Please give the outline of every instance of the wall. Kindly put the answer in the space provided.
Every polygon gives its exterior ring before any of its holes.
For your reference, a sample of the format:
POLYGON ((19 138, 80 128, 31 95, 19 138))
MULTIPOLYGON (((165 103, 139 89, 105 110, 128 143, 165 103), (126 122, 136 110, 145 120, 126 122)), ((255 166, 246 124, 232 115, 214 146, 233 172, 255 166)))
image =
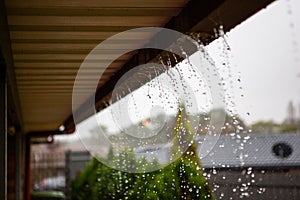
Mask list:
POLYGON ((210 173, 208 170, 208 174, 210 174, 210 183, 212 187, 217 189, 214 192, 217 198, 216 199, 255 199, 273 200, 276 199, 300 199, 300 170, 257 170, 253 171, 248 169, 246 169, 239 171, 233 171, 229 169, 221 171, 217 171, 217 173, 210 173))

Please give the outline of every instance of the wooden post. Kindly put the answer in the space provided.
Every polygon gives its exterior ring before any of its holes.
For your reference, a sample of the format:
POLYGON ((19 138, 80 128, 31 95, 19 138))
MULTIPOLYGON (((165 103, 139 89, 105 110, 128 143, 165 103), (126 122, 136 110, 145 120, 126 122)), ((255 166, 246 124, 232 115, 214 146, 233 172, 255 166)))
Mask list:
POLYGON ((2 200, 6 200, 7 198, 7 109, 6 105, 7 101, 6 102, 7 97, 6 88, 7 88, 6 81, 6 66, 3 58, 1 52, 0 53, 0 104, 0 199, 2 200))

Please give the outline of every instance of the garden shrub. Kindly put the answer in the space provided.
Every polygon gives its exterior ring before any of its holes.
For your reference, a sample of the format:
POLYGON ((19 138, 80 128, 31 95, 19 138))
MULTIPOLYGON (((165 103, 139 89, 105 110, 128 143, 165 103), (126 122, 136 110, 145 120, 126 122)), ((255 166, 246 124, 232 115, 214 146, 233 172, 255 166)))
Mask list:
MULTIPOLYGON (((184 199, 189 200, 194 199, 205 200, 210 200, 214 198, 209 185, 203 174, 196 148, 196 144, 194 142, 181 157, 169 165, 161 169, 155 171, 143 173, 131 173, 115 170, 105 165, 95 158, 90 162, 86 168, 76 179, 72 185, 72 199, 77 200, 93 200, 126 199, 130 200, 143 199, 152 199, 150 200, 163 199, 175 200, 184 199)), ((174 130, 174 135, 179 134, 181 125, 185 127, 187 131, 191 131, 187 120, 182 120, 184 110, 177 113, 177 124, 174 130)), ((131 162, 136 161, 134 153, 127 150, 120 154, 120 159, 110 159, 123 161, 122 156, 126 156, 126 161, 131 162)), ((142 158, 142 159, 139 163, 144 166, 147 164, 147 160, 142 158)), ((110 152, 108 157, 115 156, 110 152)))

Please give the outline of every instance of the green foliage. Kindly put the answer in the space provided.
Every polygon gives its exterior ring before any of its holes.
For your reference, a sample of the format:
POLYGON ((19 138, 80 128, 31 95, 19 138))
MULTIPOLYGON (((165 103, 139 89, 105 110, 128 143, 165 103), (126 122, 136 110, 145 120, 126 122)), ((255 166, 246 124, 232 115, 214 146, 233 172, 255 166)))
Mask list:
POLYGON ((289 124, 284 123, 280 124, 280 132, 283 133, 297 132, 298 127, 294 124, 289 124))
POLYGON ((203 172, 193 157, 190 152, 173 163, 162 169, 152 172, 136 174, 119 171, 106 166, 96 159, 92 160, 84 171, 77 177, 72 186, 72 199, 77 200, 92 199, 90 200, 117 199, 176 199, 213 199, 213 197, 207 181, 203 176, 203 172))
POLYGON ((276 123, 272 121, 259 121, 251 125, 252 132, 257 133, 274 133, 279 132, 279 124, 276 123))
POLYGON ((259 121, 251 125, 252 132, 257 133, 283 133, 296 132, 298 128, 297 129, 297 125, 293 124, 289 124, 285 122, 280 123, 276 123, 272 121, 259 121))
MULTIPOLYGON (((163 199, 177 200, 184 199, 189 200, 193 199, 206 200, 210 200, 214 198, 207 180, 203 177, 203 173, 197 153, 196 144, 194 143, 189 146, 187 150, 179 159, 162 169, 150 172, 134 174, 116 170, 106 166, 96 159, 93 159, 87 167, 77 178, 73 183, 72 188, 72 199, 77 200, 84 200, 88 199, 93 200, 99 199, 103 200, 108 199, 126 199, 130 200, 143 199, 152 199, 150 200, 163 199)), ((176 119, 176 125, 174 128, 173 137, 177 139, 172 149, 172 155, 178 156, 178 152, 183 150, 179 144, 184 140, 190 141, 194 133, 188 122, 184 109, 179 109, 176 119)), ((118 169, 122 169, 122 165, 140 167, 146 171, 149 164, 145 158, 137 160, 133 151, 125 150, 116 157, 110 148, 108 159, 115 160, 115 164, 118 169)))
POLYGON ((97 177, 98 177, 97 171, 102 171, 102 167, 98 162, 96 159, 93 159, 87 166, 85 170, 81 173, 80 173, 76 179, 77 180, 73 182, 72 187, 72 193, 75 198, 73 199, 88 199, 86 198, 92 199, 96 199, 94 198, 97 194, 97 190, 96 187, 94 183, 97 181, 97 177))

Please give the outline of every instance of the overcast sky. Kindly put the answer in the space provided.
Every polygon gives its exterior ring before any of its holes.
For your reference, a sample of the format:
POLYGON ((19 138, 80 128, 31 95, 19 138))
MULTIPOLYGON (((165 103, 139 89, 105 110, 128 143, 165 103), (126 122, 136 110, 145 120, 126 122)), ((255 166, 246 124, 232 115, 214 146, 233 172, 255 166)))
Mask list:
MULTIPOLYGON (((226 34, 227 41, 231 49, 229 53, 232 58, 230 61, 230 67, 235 78, 241 77, 241 81, 234 84, 235 89, 234 93, 236 106, 236 110, 246 122, 251 123, 258 120, 272 120, 280 122, 286 117, 288 101, 293 101, 300 112, 300 27, 300 0, 280 0, 274 2, 266 8, 242 23, 226 34), (243 89, 238 89, 241 85, 243 89)), ((208 48, 211 56, 217 60, 221 51, 216 48, 218 42, 216 41, 208 48)))

